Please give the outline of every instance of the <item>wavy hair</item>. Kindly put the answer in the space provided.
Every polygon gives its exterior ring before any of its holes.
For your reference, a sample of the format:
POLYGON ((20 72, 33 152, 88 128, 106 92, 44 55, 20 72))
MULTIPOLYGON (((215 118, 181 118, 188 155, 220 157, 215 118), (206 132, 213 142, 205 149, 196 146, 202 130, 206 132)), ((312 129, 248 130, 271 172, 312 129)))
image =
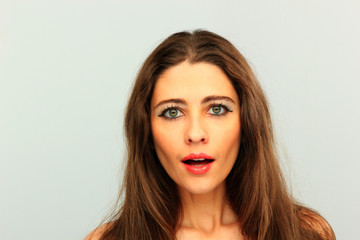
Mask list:
POLYGON ((162 42, 148 57, 141 68, 136 79, 127 107, 125 121, 125 127, 128 156, 122 191, 123 200, 109 221, 111 222, 101 236, 101 240, 130 239, 162 240, 175 239, 175 235, 182 216, 182 209, 175 182, 168 175, 160 163, 155 152, 150 123, 150 103, 156 81, 163 72, 171 67, 186 61, 190 63, 209 63, 219 66, 230 80, 239 98, 241 113, 242 140, 237 159, 230 173, 226 179, 227 199, 239 219, 242 232, 247 239, 260 240, 336 239, 330 226, 318 213, 295 202, 287 188, 278 161, 268 103, 259 83, 249 65, 243 56, 229 41, 218 35, 208 31, 198 30, 193 32, 181 32, 173 34, 162 42))

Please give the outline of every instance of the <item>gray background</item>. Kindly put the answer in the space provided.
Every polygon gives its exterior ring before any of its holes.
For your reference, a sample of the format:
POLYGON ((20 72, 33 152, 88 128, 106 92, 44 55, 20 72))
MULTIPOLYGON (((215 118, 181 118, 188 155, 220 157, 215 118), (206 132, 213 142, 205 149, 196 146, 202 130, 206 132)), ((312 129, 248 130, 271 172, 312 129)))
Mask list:
POLYGON ((295 196, 307 205, 317 209, 332 225, 339 239, 358 239, 359 214, 360 126, 359 64, 360 60, 360 2, 355 0, 253 1, 148 1, 70 0, 32 1, 0 0, 0 240, 81 239, 101 221, 115 199, 122 176, 124 153, 123 125, 124 109, 133 80, 144 59, 161 40, 177 31, 201 28, 216 32, 233 42, 249 61, 258 77, 270 101, 284 169, 295 196))

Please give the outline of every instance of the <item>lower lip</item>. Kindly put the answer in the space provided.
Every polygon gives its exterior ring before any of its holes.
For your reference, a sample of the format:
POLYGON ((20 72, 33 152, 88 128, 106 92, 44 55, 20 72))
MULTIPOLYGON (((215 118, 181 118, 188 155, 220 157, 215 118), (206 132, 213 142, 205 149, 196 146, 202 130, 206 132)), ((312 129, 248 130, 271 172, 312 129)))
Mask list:
POLYGON ((188 171, 193 174, 198 175, 204 174, 209 171, 214 161, 212 162, 211 162, 207 164, 199 166, 190 165, 183 163, 187 171, 188 171))

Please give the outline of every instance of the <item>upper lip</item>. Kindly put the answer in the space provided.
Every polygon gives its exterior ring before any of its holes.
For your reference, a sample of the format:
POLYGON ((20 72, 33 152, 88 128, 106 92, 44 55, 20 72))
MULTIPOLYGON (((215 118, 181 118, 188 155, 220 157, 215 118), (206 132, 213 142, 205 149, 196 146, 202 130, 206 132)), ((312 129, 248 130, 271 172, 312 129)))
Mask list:
POLYGON ((190 154, 186 156, 181 160, 184 161, 185 161, 193 159, 210 159, 215 160, 215 158, 204 153, 190 153, 190 154))

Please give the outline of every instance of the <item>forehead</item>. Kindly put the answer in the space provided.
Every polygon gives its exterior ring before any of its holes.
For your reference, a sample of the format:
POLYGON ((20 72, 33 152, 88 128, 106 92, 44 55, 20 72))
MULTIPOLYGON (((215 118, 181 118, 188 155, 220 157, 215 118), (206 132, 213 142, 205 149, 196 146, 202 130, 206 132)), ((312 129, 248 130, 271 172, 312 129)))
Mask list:
POLYGON ((192 64, 187 62, 183 62, 166 70, 158 79, 155 85, 152 100, 152 104, 165 99, 176 98, 182 98, 188 101, 199 101, 204 97, 212 95, 221 95, 230 97, 236 101, 239 101, 235 90, 233 87, 231 82, 225 73, 216 65, 208 63, 198 63, 192 64))

